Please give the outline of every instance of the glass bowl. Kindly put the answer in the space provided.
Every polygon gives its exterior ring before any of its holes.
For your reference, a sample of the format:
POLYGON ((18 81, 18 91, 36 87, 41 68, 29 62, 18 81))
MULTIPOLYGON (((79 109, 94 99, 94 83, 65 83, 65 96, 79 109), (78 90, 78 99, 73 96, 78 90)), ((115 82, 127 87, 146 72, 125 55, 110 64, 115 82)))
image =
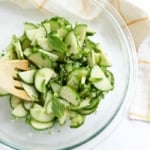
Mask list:
MULTIPOLYGON (((112 120, 115 118, 122 106, 130 97, 131 92, 134 87, 136 78, 136 70, 137 70, 135 49, 133 41, 129 32, 125 24, 115 10, 106 2, 102 0, 100 1, 96 0, 91 2, 92 6, 91 8, 91 12, 96 10, 95 17, 88 19, 78 15, 71 13, 62 13, 62 17, 64 17, 73 22, 79 22, 88 24, 90 28, 94 29, 96 31, 95 40, 99 42, 104 50, 107 54, 112 64, 111 70, 114 74, 115 80, 115 87, 113 91, 106 95, 105 99, 101 101, 96 113, 88 116, 85 121, 84 125, 79 128, 75 129, 69 128, 67 124, 61 127, 56 125, 55 127, 49 130, 43 131, 38 131, 34 130, 29 126, 24 123, 24 120, 20 120, 16 121, 12 120, 11 111, 8 99, 10 97, 0 97, 0 123, 1 121, 0 130, 0 140, 3 144, 15 149, 24 150, 37 150, 60 149, 68 149, 77 147, 89 141, 98 135, 107 132, 108 125, 111 125, 112 120)), ((1 2, 0 9, 0 40, 1 50, 5 49, 10 41, 12 35, 16 34, 20 35, 23 30, 23 22, 28 21, 39 22, 45 19, 53 16, 60 15, 60 12, 50 13, 45 13, 40 11, 36 9, 22 9, 8 2, 1 2)))

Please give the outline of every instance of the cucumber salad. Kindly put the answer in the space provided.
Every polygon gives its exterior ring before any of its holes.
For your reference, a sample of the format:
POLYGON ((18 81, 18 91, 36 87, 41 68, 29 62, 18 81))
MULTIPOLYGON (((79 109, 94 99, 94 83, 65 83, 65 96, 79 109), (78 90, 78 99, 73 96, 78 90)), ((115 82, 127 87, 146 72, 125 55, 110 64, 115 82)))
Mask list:
POLYGON ((109 68, 111 64, 99 43, 95 43, 92 39, 95 33, 89 29, 89 27, 85 24, 77 23, 73 25, 63 17, 56 16, 38 23, 24 22, 24 33, 19 37, 13 35, 10 43, 5 52, 1 54, 1 61, 20 59, 27 59, 30 63, 30 70, 26 71, 19 71, 18 74, 17 80, 20 80, 24 89, 33 101, 26 101, 12 95, 1 89, 0 94, 1 96, 10 95, 10 102, 12 115, 16 118, 24 118, 25 122, 30 125, 35 129, 40 130, 48 129, 54 126, 56 123, 62 126, 68 121, 71 128, 76 128, 82 126, 87 115, 96 112, 98 106, 100 102, 109 91, 113 90, 114 84, 114 77, 109 68))

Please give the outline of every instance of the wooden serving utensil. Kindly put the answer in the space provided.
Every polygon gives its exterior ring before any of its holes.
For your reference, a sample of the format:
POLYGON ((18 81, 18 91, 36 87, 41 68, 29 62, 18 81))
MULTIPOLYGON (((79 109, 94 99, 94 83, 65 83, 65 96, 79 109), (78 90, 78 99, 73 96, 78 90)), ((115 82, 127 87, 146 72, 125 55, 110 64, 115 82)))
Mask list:
POLYGON ((17 73, 19 71, 24 71, 29 70, 29 62, 26 60, 10 60, 6 61, 0 61, 0 88, 8 92, 9 93, 14 95, 24 100, 31 101, 31 99, 28 94, 27 94, 23 88, 21 83, 18 78, 17 73))

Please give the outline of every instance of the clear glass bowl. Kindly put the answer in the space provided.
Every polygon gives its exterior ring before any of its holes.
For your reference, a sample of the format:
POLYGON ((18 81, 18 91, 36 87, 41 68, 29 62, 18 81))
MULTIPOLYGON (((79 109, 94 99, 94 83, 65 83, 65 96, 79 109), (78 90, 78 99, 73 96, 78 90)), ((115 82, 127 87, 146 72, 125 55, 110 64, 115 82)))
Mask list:
MULTIPOLYGON (((112 64, 111 70, 114 74, 115 80, 115 86, 114 90, 107 95, 104 100, 102 100, 98 108, 97 112, 87 117, 83 126, 79 128, 75 129, 70 129, 67 124, 61 127, 56 125, 55 127, 50 130, 42 131, 43 132, 34 130, 29 126, 25 124, 24 120, 16 121, 12 120, 11 111, 9 104, 8 97, 1 97, 0 104, 0 141, 4 144, 15 149, 24 150, 37 150, 60 149, 75 148, 87 142, 103 132, 108 132, 107 128, 111 123, 124 103, 129 99, 131 92, 134 87, 134 83, 136 78, 136 57, 134 44, 129 32, 126 26, 115 10, 105 1, 98 1, 94 0, 96 1, 91 2, 92 6, 91 13, 94 6, 96 11, 98 10, 97 14, 94 18, 89 20, 72 14, 68 14, 62 13, 62 16, 68 19, 73 22, 80 22, 88 24, 90 27, 96 31, 95 41, 98 41, 106 52, 112 64)), ((47 14, 39 11, 37 9, 29 10, 22 9, 8 2, 1 2, 0 9, 0 37, 0 41, 1 49, 4 50, 10 41, 12 34, 16 34, 20 35, 23 30, 23 22, 27 21, 38 22, 45 19, 59 14, 55 13, 51 13, 47 14)))

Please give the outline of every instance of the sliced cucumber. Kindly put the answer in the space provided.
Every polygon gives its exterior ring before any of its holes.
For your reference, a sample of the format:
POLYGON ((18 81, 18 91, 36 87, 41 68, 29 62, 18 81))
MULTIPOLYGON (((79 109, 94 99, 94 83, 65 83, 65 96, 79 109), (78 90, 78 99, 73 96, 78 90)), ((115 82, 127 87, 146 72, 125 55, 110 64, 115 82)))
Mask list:
POLYGON ((48 107, 47 106, 47 104, 53 97, 53 95, 51 90, 48 90, 46 94, 46 95, 43 100, 44 104, 44 108, 48 107))
POLYGON ((19 59, 23 59, 24 57, 21 44, 19 40, 15 40, 13 43, 15 51, 16 51, 17 57, 19 59))
POLYGON ((96 88, 100 90, 105 91, 112 89, 112 86, 109 80, 106 76, 102 70, 98 65, 94 65, 91 71, 90 77, 93 78, 101 78, 103 79, 97 82, 93 82, 93 84, 96 88))
POLYGON ((72 105, 71 110, 79 110, 90 106, 90 100, 92 99, 89 98, 85 98, 87 99, 83 99, 80 104, 79 106, 73 106, 72 105))
POLYGON ((57 31, 57 37, 61 38, 59 39, 64 39, 68 32, 68 30, 66 28, 62 27, 63 28, 59 28, 57 31))
POLYGON ((33 101, 38 101, 38 93, 34 87, 34 86, 27 84, 23 82, 22 81, 22 85, 24 89, 31 99, 33 101))
POLYGON ((77 90, 79 88, 79 84, 80 82, 79 78, 75 75, 73 77, 73 75, 69 77, 67 83, 67 85, 77 90))
POLYGON ((53 66, 53 62, 55 62, 58 58, 58 56, 52 53, 47 52, 41 49, 36 49, 32 54, 28 56, 28 59, 36 65, 38 66, 47 67, 52 67, 53 66))
POLYGON ((23 52, 24 56, 27 57, 33 53, 33 52, 32 48, 26 48, 23 52))
POLYGON ((53 113, 49 113, 49 114, 45 112, 47 111, 43 108, 31 108, 30 110, 30 114, 33 119, 40 122, 48 122, 53 120, 55 116, 54 117, 53 113))
POLYGON ((113 73, 108 70, 105 70, 105 74, 109 80, 112 86, 112 90, 114 86, 114 78, 113 73))
POLYGON ((34 24, 29 22, 25 22, 24 25, 24 30, 27 31, 27 30, 36 29, 38 27, 34 24))
POLYGON ((38 52, 34 52, 36 53, 32 53, 28 58, 31 62, 40 67, 52 67, 53 65, 53 63, 51 59, 48 55, 42 54, 38 52))
POLYGON ((60 94, 59 92, 60 97, 61 97, 66 100, 72 104, 76 106, 79 105, 80 101, 80 96, 79 95, 75 90, 68 86, 63 86, 60 90, 60 94))
POLYGON ((78 54, 80 50, 80 48, 79 48, 77 40, 75 35, 73 31, 72 31, 68 33, 65 39, 65 42, 69 50, 69 53, 74 54, 78 54))
POLYGON ((34 75, 36 71, 37 70, 27 70, 29 71, 18 72, 18 75, 22 81, 28 84, 33 84, 34 80, 34 75))
POLYGON ((95 33, 96 32, 91 29, 87 27, 87 30, 86 35, 89 36, 93 36, 95 33))
POLYGON ((36 45, 37 44, 37 40, 38 38, 42 38, 46 37, 46 30, 45 29, 42 25, 38 27, 37 31, 34 35, 32 39, 31 45, 36 45))
POLYGON ((79 112, 81 115, 89 115, 95 112, 96 112, 97 107, 95 107, 91 109, 84 109, 79 112))
POLYGON ((51 44, 47 38, 38 38, 37 41, 37 43, 39 46, 40 47, 43 49, 48 51, 52 51, 53 49, 51 44))
POLYGON ((50 29, 51 31, 55 31, 60 28, 60 24, 55 20, 51 20, 49 21, 50 25, 50 29))
POLYGON ((62 86, 59 84, 55 82, 50 82, 51 87, 54 93, 59 93, 60 90, 62 86))
POLYGON ((87 29, 87 25, 85 24, 77 24, 75 27, 74 32, 78 40, 79 46, 82 47, 86 36, 87 29))
POLYGON ((85 110, 87 110, 92 109, 97 107, 100 101, 100 99, 99 98, 95 98, 90 101, 90 105, 86 107, 85 106, 85 110))
POLYGON ((21 43, 22 48, 23 52, 25 49, 30 47, 31 46, 30 41, 26 36, 25 34, 24 34, 21 39, 20 41, 21 43))
POLYGON ((52 127, 53 125, 54 127, 54 121, 46 122, 40 122, 33 119, 31 119, 30 122, 31 126, 35 129, 40 130, 44 130, 52 127))
POLYGON ((33 102, 25 101, 23 101, 23 105, 26 110, 30 110, 32 108, 33 104, 33 102))
POLYGON ((50 34, 51 29, 50 26, 50 22, 46 20, 47 21, 42 22, 42 24, 45 29, 48 35, 49 32, 50 34))
POLYGON ((46 113, 51 114, 49 113, 53 113, 52 108, 52 100, 50 100, 47 102, 46 109, 46 113))
POLYGON ((80 126, 84 123, 85 117, 85 116, 79 114, 75 114, 75 116, 70 119, 71 123, 70 121, 70 127, 72 128, 76 128, 80 126))
POLYGON ((92 51, 89 52, 87 56, 88 63, 91 67, 95 65, 96 63, 95 53, 93 49, 92 51))
POLYGON ((89 75, 89 69, 88 68, 80 67, 82 68, 78 68, 73 71, 70 73, 68 78, 71 78, 71 76, 76 76, 80 81, 82 77, 85 76, 85 77, 89 75))
POLYGON ((18 104, 22 103, 22 100, 19 98, 13 95, 11 95, 10 98, 10 104, 12 108, 15 108, 18 104))
POLYGON ((22 117, 25 117, 28 113, 27 109, 26 111, 25 109, 21 103, 19 104, 12 110, 12 114, 16 117, 20 117, 18 118, 22 117))
POLYGON ((111 67, 110 66, 112 65, 106 54, 103 50, 99 44, 97 46, 98 51, 99 49, 101 53, 100 52, 101 56, 100 65, 103 66, 111 67))
POLYGON ((17 55, 14 49, 14 45, 12 44, 10 44, 7 48, 6 52, 4 53, 2 53, 2 55, 0 59, 0 61, 11 60, 18 58, 17 57, 17 55))
POLYGON ((58 118, 58 121, 61 126, 64 125, 67 120, 69 115, 69 111, 66 109, 61 117, 58 118))
POLYGON ((25 33, 27 37, 30 41, 32 41, 38 30, 39 29, 33 29, 29 30, 26 30, 25 33))
POLYGON ((44 93, 46 92, 46 86, 50 79, 54 77, 56 77, 56 73, 54 72, 55 71, 49 68, 42 68, 38 70, 35 75, 35 79, 34 84, 36 88, 39 92, 44 93))
POLYGON ((51 60, 52 61, 54 62, 58 60, 58 56, 56 54, 49 52, 46 51, 42 49, 36 49, 35 52, 37 52, 41 53, 41 56, 43 53, 43 60, 44 58, 44 54, 46 56, 47 55, 51 60))
POLYGON ((37 103, 34 103, 32 107, 32 108, 39 109, 43 109, 43 106, 37 103))

